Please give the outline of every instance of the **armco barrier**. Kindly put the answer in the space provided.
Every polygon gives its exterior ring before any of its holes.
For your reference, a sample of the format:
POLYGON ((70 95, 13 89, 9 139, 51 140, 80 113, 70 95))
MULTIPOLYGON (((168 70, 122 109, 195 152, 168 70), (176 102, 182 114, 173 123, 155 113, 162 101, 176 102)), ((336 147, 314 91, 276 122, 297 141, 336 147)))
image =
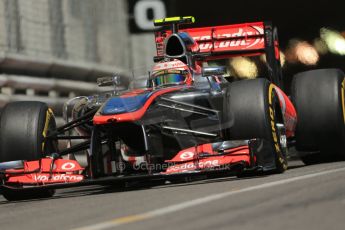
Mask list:
MULTIPOLYGON (((57 116, 61 116, 63 105, 69 98, 82 95, 91 95, 111 90, 111 87, 98 87, 96 83, 69 80, 59 79, 51 79, 14 75, 0 74, 0 109, 6 104, 13 101, 39 101, 46 102, 54 111, 57 116)), ((117 89, 122 91, 125 87, 117 88, 117 89)))

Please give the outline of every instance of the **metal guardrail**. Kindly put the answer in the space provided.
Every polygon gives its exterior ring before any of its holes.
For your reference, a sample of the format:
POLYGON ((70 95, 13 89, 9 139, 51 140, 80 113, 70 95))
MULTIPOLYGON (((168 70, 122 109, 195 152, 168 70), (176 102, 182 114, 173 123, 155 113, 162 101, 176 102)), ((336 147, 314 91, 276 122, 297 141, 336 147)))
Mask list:
MULTIPOLYGON (((110 87, 98 87, 96 83, 59 79, 52 79, 23 76, 16 75, 0 74, 0 109, 6 104, 13 101, 41 101, 46 103, 51 106, 57 116, 61 116, 63 105, 69 98, 82 95, 91 95, 111 90, 114 88, 110 87)), ((123 86, 122 90, 126 88, 123 86)))

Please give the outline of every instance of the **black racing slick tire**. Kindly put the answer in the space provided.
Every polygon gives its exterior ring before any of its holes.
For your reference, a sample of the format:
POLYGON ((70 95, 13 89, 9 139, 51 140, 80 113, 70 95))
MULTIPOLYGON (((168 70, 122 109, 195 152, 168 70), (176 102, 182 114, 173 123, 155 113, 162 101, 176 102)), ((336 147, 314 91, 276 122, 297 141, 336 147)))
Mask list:
MULTIPOLYGON (((2 111, 0 121, 0 162, 14 161, 19 160, 37 160, 51 153, 56 152, 57 141, 49 140, 45 140, 45 137, 51 132, 56 131, 56 125, 54 116, 52 111, 45 103, 32 101, 25 101, 21 102, 15 102, 7 104, 2 111)), ((53 196, 56 191, 53 189, 44 189, 44 188, 32 190, 16 190, 6 189, 2 188, 1 194, 9 201, 14 201, 32 199, 48 198, 53 196)))
POLYGON ((56 142, 52 140, 45 140, 45 138, 48 134, 56 129, 55 119, 52 111, 45 103, 33 101, 23 101, 19 102, 8 103, 2 110, 0 121, 0 162, 23 160, 37 160, 51 153, 56 151, 56 142))
POLYGON ((341 160, 345 160, 345 103, 344 94, 345 82, 344 73, 338 69, 320 69, 310 71, 302 72, 295 75, 293 79, 291 96, 297 112, 298 120, 296 130, 296 148, 300 153, 301 160, 307 165, 311 164, 334 161, 341 160), (309 152, 315 154, 305 154, 309 152))
POLYGON ((228 128, 226 128, 225 136, 229 139, 247 139, 260 138, 265 140, 268 142, 273 153, 273 157, 275 164, 275 173, 283 173, 287 168, 287 152, 285 131, 285 127, 279 100, 273 85, 267 79, 254 79, 250 80, 244 80, 231 83, 226 93, 226 97, 224 107, 227 111, 224 111, 224 118, 227 123, 228 128))

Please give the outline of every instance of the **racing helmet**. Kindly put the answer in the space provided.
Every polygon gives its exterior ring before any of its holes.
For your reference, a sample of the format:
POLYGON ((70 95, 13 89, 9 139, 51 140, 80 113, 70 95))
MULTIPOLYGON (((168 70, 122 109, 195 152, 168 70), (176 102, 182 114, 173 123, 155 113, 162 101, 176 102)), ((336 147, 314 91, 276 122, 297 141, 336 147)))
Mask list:
POLYGON ((186 84, 187 85, 191 85, 192 81, 192 76, 191 72, 189 68, 186 64, 181 61, 177 59, 175 59, 171 61, 166 61, 160 62, 155 65, 152 70, 151 77, 153 87, 158 87, 176 85, 186 84))

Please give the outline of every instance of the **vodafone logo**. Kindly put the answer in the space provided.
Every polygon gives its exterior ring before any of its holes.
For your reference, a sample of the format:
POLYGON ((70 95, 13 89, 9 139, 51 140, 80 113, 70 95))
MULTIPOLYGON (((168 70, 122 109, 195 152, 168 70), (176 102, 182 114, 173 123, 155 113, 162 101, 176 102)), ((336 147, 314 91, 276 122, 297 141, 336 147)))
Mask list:
MULTIPOLYGON (((184 172, 185 172, 197 169, 195 163, 184 163, 184 164, 173 166, 167 170, 167 173, 184 172)), ((205 160, 207 161, 200 162, 198 163, 198 167, 201 168, 210 168, 220 166, 220 161, 218 160, 205 160)))
POLYGON ((194 153, 192 152, 183 152, 180 156, 181 159, 185 160, 192 159, 194 155, 194 153))
POLYGON ((81 175, 72 175, 60 174, 56 174, 51 177, 48 175, 42 175, 34 176, 34 178, 33 179, 38 182, 55 182, 64 181, 77 182, 82 180, 85 178, 81 175))
POLYGON ((75 163, 69 162, 62 164, 61 167, 62 170, 71 170, 75 168, 76 167, 75 163))

